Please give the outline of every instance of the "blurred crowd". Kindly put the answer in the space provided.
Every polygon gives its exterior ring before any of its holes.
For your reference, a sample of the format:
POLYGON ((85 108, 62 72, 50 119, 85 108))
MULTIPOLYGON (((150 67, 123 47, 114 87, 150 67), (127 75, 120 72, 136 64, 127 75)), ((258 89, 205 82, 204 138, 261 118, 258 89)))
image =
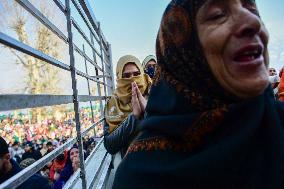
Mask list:
MULTIPOLYGON (((19 113, 19 114, 2 115, 0 118, 0 134, 5 140, 7 142, 10 156, 13 161, 19 164, 20 168, 24 169, 66 142, 69 138, 76 137, 76 129, 74 116, 74 112, 70 111, 65 113, 60 119, 45 119, 39 123, 31 123, 28 114, 19 113)), ((71 176, 79 167, 79 151, 76 143, 75 145, 62 153, 42 168, 39 174, 46 178, 54 188, 62 188, 71 176)), ((102 125, 99 124, 85 136, 83 137, 84 157, 85 159, 87 157, 96 145, 96 138, 101 137, 103 133, 102 125)), ((91 125, 99 120, 99 114, 92 117, 90 108, 81 108, 80 113, 81 129, 82 131, 91 126, 91 125)))
POLYGON ((274 92, 275 98, 281 101, 284 101, 284 74, 283 76, 284 66, 280 71, 279 69, 279 74, 275 68, 269 68, 269 79, 274 92))
MULTIPOLYGON (((62 138, 67 137, 67 138, 76 136, 75 117, 73 111, 68 111, 61 115, 60 118, 45 119, 38 123, 32 123, 29 114, 25 114, 21 113, 17 114, 1 115, 0 118, 0 135, 10 144, 16 141, 23 143, 30 141, 34 141, 38 144, 42 144, 48 140, 58 140, 62 138)), ((94 120, 92 123, 92 117, 90 108, 81 108, 80 113, 81 129, 83 130, 87 128, 99 120, 99 114, 94 115, 94 120)), ((103 135, 103 129, 101 125, 99 125, 95 128, 96 136, 99 137, 103 135)))

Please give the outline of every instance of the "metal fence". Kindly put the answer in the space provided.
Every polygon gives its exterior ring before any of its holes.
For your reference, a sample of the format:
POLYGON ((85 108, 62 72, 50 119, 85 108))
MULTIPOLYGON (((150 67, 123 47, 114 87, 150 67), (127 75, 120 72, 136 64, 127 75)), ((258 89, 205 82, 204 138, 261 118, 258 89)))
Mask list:
POLYGON ((80 179, 80 187, 84 189, 94 187, 94 183, 97 182, 97 187, 102 186, 103 182, 98 177, 98 173, 106 175, 108 166, 110 162, 110 156, 104 152, 100 161, 92 178, 86 178, 86 168, 91 160, 102 147, 102 138, 98 143, 96 147, 86 161, 84 161, 82 138, 91 130, 104 121, 103 114, 103 101, 113 92, 114 81, 111 52, 111 47, 102 33, 99 22, 96 21, 88 0, 48 0, 54 3, 66 17, 68 37, 57 27, 38 9, 28 0, 14 0, 21 6, 68 45, 69 49, 70 66, 46 54, 5 34, 0 31, 0 42, 4 45, 34 57, 54 66, 69 72, 72 79, 72 87, 73 95, 51 95, 1 94, 0 97, 0 111, 5 111, 19 109, 40 107, 73 103, 74 107, 76 126, 77 137, 70 139, 64 144, 5 182, 0 185, 1 189, 15 188, 21 184, 55 158, 66 149, 77 142, 79 149, 80 169, 74 174, 69 183, 65 186, 70 188, 77 183, 76 180, 80 179), (94 101, 100 101, 101 119, 94 123, 88 128, 82 132, 81 129, 79 111, 79 102, 90 102, 91 108, 94 101), (85 46, 81 48, 75 45, 73 38, 74 30, 79 33, 92 49, 93 57, 89 57, 85 51, 85 46), (78 95, 77 76, 83 77, 87 79, 89 95, 78 95), (75 65, 75 51, 84 58, 84 62, 79 62, 85 65, 85 73, 77 69, 75 65), (73 4, 83 21, 78 23, 75 18, 71 16, 71 4, 73 4), (90 89, 90 81, 97 83, 98 96, 92 96, 90 89), (93 75, 88 73, 87 62, 91 63, 97 72, 93 75), (88 28, 89 33, 85 33, 81 28, 82 23, 88 28), (97 63, 101 60, 101 66, 97 63), (104 85, 102 91, 100 85, 104 85), (99 45, 99 49, 94 46, 99 45), (100 57, 98 61, 96 57, 100 57))

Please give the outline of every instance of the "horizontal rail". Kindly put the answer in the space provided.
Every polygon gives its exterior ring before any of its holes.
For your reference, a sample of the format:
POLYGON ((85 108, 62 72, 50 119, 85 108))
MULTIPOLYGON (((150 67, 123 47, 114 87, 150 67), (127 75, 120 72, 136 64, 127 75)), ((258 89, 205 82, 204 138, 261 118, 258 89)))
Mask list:
POLYGON ((70 71, 70 69, 69 65, 67 65, 61 62, 50 56, 45 54, 40 51, 33 48, 11 37, 1 32, 0 33, 0 43, 1 43, 15 49, 27 54, 44 61, 62 69, 70 71))
POLYGON ((101 163, 95 173, 95 175, 91 180, 89 183, 90 183, 89 186, 89 188, 94 188, 94 186, 96 182, 101 171, 105 161, 108 155, 109 154, 105 153, 101 162, 101 163))
POLYGON ((107 180, 108 180, 108 178, 110 171, 110 166, 112 159, 111 155, 109 154, 108 154, 104 162, 104 165, 102 169, 103 169, 102 172, 102 174, 99 179, 98 183, 96 187, 96 189, 100 189, 104 188, 105 185, 107 180))
POLYGON ((17 174, 0 185, 0 188, 3 189, 9 189, 18 187, 20 185, 36 173, 48 163, 54 159, 64 151, 64 150, 73 145, 77 142, 76 141, 73 137, 73 139, 70 139, 65 143, 42 158, 31 165, 17 174))
POLYGON ((82 95, 78 95, 78 101, 82 102, 93 101, 105 100, 107 98, 104 96, 96 96, 82 95))
MULTIPOLYGON (((73 187, 80 178, 80 172, 78 169, 69 179, 64 186, 63 189, 69 189, 73 187)), ((85 164, 88 165, 97 151, 98 151, 99 146, 100 147, 103 142, 103 138, 101 138, 86 160, 85 159, 85 164)))
POLYGON ((0 111, 5 111, 18 109, 33 108, 38 107, 55 105, 72 103, 73 101, 73 96, 71 95, 22 95, 12 94, 10 95, 0 95, 0 111))
POLYGON ((85 162, 87 166, 89 163, 90 163, 92 158, 98 150, 101 145, 103 144, 104 138, 102 137, 98 142, 95 147, 92 151, 90 155, 88 157, 85 162))
POLYGON ((64 4, 63 6, 63 3, 59 0, 53 0, 54 2, 61 11, 65 14, 66 12, 66 8, 64 4))
POLYGON ((104 59, 104 63, 109 67, 112 65, 110 63, 105 60, 107 59, 104 59))
MULTIPOLYGON (((73 96, 71 95, 33 95, 13 94, 8 94, 4 95, 0 95, 0 111, 5 111, 19 109, 31 108, 56 105, 64 104, 73 103, 73 96)), ((103 96, 97 96, 79 95, 78 98, 80 102, 93 101, 104 100, 107 98, 103 96)))
POLYGON ((102 82, 95 78, 91 76, 90 76, 83 72, 78 70, 76 70, 76 73, 80 76, 85 77, 85 78, 100 84, 102 84, 106 86, 111 87, 111 86, 106 83, 102 82))
POLYGON ((64 183, 63 189, 69 189, 73 187, 80 178, 80 169, 76 169, 78 170, 72 175, 71 176, 65 184, 64 183))
POLYGON ((76 73, 80 76, 85 77, 85 78, 98 83, 103 84, 105 84, 103 82, 99 81, 99 80, 92 77, 81 71, 77 70, 76 69, 76 73))
POLYGON ((97 148, 93 150, 93 151, 89 158, 86 162, 86 174, 92 177, 87 177, 88 182, 88 188, 93 188, 95 183, 98 178, 102 168, 102 166, 104 162, 107 155, 107 153, 103 145, 103 137, 99 142, 98 141, 97 148))
POLYGON ((87 17, 90 23, 93 27, 98 34, 99 32, 99 26, 98 22, 97 22, 95 17, 91 11, 90 6, 88 3, 88 1, 84 0, 78 0, 79 2, 79 3, 83 9, 83 10, 87 17))
POLYGON ((82 137, 84 137, 89 131, 93 129, 99 124, 104 121, 104 118, 101 119, 88 128, 83 131, 82 133, 82 137))
POLYGON ((88 2, 89 1, 83 0, 79 0, 79 2, 90 22, 93 27, 94 29, 95 27, 96 32, 101 36, 103 44, 107 49, 108 46, 106 40, 100 29, 99 24, 97 21, 96 23, 96 19, 92 11, 91 12, 91 8, 88 2))
POLYGON ((77 0, 72 0, 72 2, 75 7, 85 23, 89 29, 92 34, 95 38, 98 44, 100 41, 97 36, 98 35, 94 33, 97 31, 94 31, 92 27, 89 23, 87 19, 80 8, 79 4, 75 1, 77 0))
POLYGON ((74 19, 72 19, 72 23, 73 25, 78 31, 85 40, 96 53, 100 58, 102 56, 90 41, 83 31, 78 24, 74 19))
POLYGON ((107 74, 106 75, 102 75, 92 76, 90 77, 97 78, 105 78, 103 77, 111 78, 111 75, 107 74))
POLYGON ((85 53, 78 47, 74 44, 74 49, 83 57, 89 62, 95 66, 95 67, 101 71, 102 71, 102 67, 101 69, 97 64, 98 63, 95 63, 91 58, 90 59, 86 53, 85 53))
POLYGON ((68 42, 68 38, 66 37, 62 31, 61 31, 48 19, 35 7, 27 0, 16 0, 19 4, 29 12, 36 18, 44 25, 48 28, 53 32, 65 42, 67 43, 68 42))

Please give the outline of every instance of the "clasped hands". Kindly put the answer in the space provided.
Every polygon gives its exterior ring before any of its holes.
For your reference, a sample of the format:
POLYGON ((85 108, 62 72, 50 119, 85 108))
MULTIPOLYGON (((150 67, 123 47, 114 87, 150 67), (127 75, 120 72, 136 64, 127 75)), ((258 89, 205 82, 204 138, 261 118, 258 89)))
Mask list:
POLYGON ((139 118, 143 117, 147 103, 147 101, 143 96, 140 91, 136 83, 137 82, 132 82, 132 97, 131 102, 133 111, 133 115, 136 117, 134 118, 141 119, 139 118))

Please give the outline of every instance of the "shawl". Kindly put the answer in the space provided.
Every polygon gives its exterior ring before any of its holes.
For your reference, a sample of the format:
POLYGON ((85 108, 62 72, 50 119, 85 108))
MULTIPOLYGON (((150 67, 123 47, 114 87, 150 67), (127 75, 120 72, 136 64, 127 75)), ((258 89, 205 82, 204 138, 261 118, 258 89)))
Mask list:
POLYGON ((218 83, 211 72, 201 47, 198 37, 195 24, 195 16, 205 0, 173 0, 168 6, 163 16, 157 39, 156 48, 158 63, 158 68, 148 101, 146 109, 147 117, 140 125, 140 133, 130 146, 126 155, 117 169, 113 189, 144 188, 191 188, 195 189, 208 188, 240 188, 277 189, 284 188, 284 107, 283 103, 275 101, 270 85, 261 95, 247 99, 239 99, 226 91, 218 83))
POLYGON ((146 74, 145 74, 141 64, 139 60, 135 57, 131 55, 127 55, 120 58, 117 64, 116 72, 117 78, 117 87, 113 94, 107 102, 105 108, 104 114, 105 114, 106 121, 109 125, 109 133, 116 129, 122 121, 127 118, 128 115, 132 112, 131 101, 132 90, 131 83, 135 81, 143 96, 148 95, 149 89, 150 89, 151 81, 150 77, 146 74), (138 76, 134 76, 130 78, 122 78, 123 70, 127 63, 134 63, 139 70, 141 74, 138 76))

